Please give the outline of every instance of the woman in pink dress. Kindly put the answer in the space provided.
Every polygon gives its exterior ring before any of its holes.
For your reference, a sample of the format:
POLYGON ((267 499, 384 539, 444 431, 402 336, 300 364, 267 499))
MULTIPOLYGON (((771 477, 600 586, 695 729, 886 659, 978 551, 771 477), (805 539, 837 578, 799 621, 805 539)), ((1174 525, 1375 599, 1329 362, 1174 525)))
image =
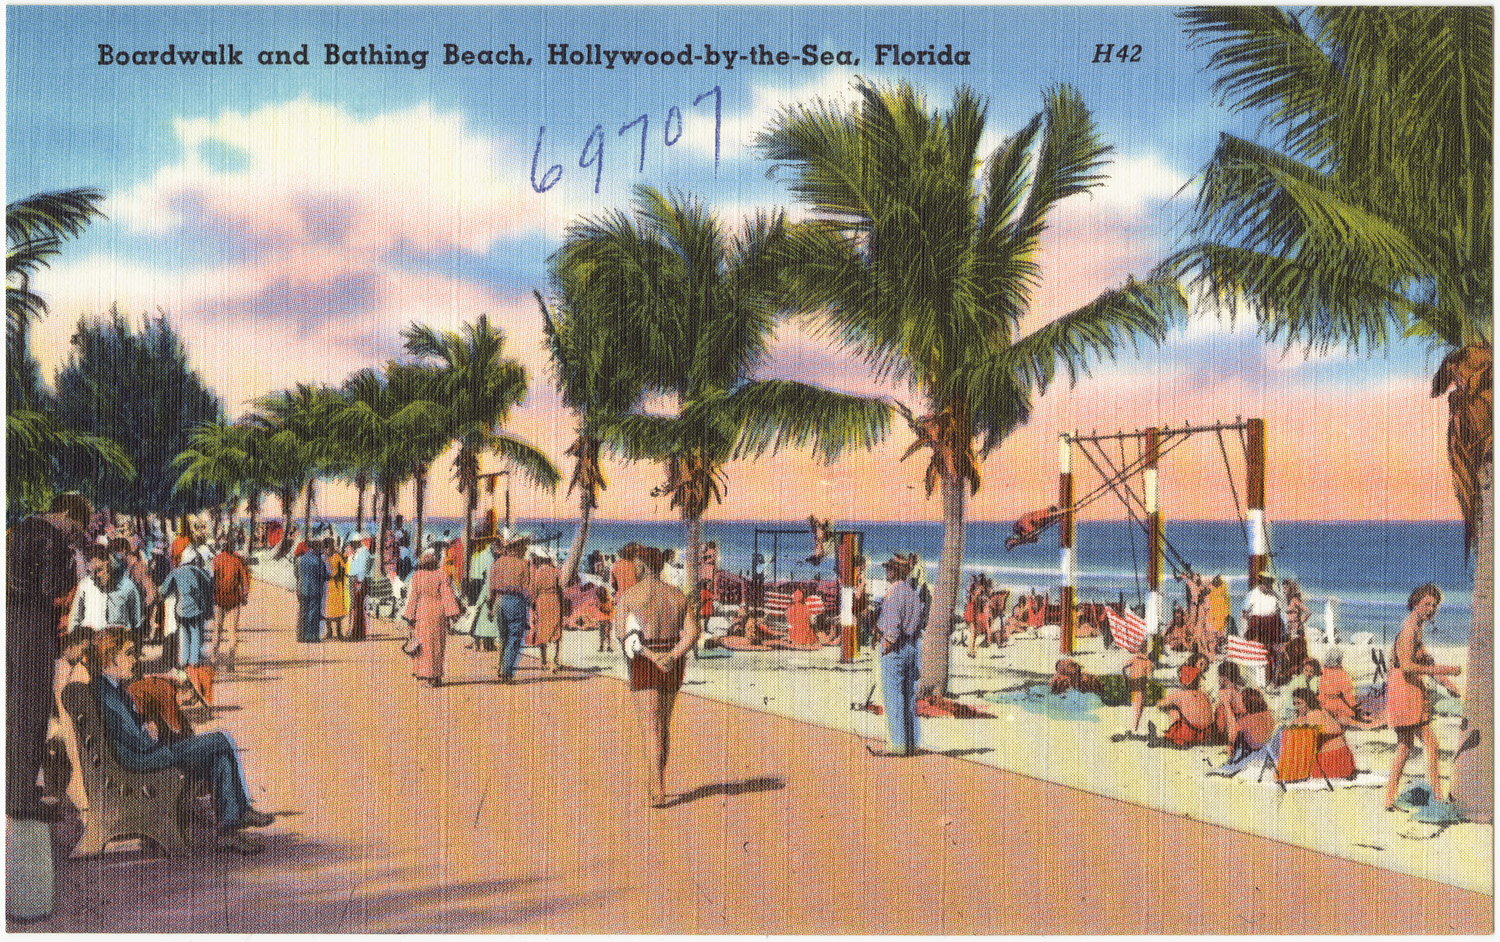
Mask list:
POLYGON ((1456 696, 1461 695, 1448 677, 1460 675, 1460 667, 1437 665, 1425 649, 1424 626, 1434 618, 1443 595, 1435 584, 1428 583, 1414 590, 1408 601, 1409 613, 1393 645, 1387 689, 1388 724, 1395 731, 1398 740, 1385 794, 1385 809, 1392 812, 1411 747, 1419 734, 1427 760, 1432 801, 1441 802, 1444 798, 1439 772, 1439 750, 1436 736, 1430 725, 1431 706, 1423 677, 1431 676, 1456 696))
POLYGON ((461 614, 462 610, 450 580, 440 569, 437 552, 430 548, 424 552, 411 576, 406 607, 402 617, 414 627, 413 642, 420 646, 413 656, 413 676, 435 687, 440 686, 443 675, 446 639, 450 622, 461 614))

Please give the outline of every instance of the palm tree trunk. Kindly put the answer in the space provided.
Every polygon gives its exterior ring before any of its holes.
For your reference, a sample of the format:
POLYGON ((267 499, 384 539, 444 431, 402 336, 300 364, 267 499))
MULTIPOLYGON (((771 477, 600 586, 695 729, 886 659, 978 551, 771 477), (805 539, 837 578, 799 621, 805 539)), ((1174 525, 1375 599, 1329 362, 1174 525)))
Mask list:
POLYGON ((316 478, 309 478, 306 484, 304 503, 304 514, 302 528, 302 542, 308 542, 311 537, 311 509, 315 500, 316 478))
POLYGON ((463 572, 460 580, 466 580, 472 565, 472 560, 475 552, 474 545, 474 519, 478 504, 478 493, 477 488, 470 488, 465 495, 465 518, 463 532, 463 572))
POLYGON ((283 487, 277 492, 282 511, 282 539, 276 549, 273 558, 279 559, 284 557, 292 545, 291 539, 292 527, 292 516, 296 498, 296 492, 287 487, 283 487))
POLYGON ((1478 546, 1471 606, 1472 616, 1466 668, 1467 678, 1461 727, 1464 737, 1478 735, 1478 743, 1467 749, 1461 749, 1453 762, 1449 796, 1466 820, 1491 824, 1493 820, 1494 729, 1493 696, 1494 637, 1494 545, 1493 488, 1494 466, 1492 455, 1485 460, 1480 473, 1478 546))
POLYGON ((246 510, 249 517, 244 548, 244 553, 247 558, 253 556, 254 541, 260 508, 260 491, 251 491, 246 501, 246 510))
POLYGON ((966 482, 960 478, 943 476, 940 483, 944 522, 944 534, 938 569, 938 580, 934 587, 931 607, 923 638, 918 696, 948 695, 950 636, 953 622, 952 613, 956 602, 964 553, 965 527, 966 482))
POLYGON ((701 554, 701 545, 702 529, 701 516, 688 516, 685 511, 683 517, 686 527, 687 541, 683 591, 688 595, 690 606, 697 608, 697 576, 701 554))
POLYGON ((595 498, 585 487, 580 496, 580 516, 579 525, 568 551, 568 556, 560 577, 563 585, 568 586, 579 572, 591 525, 591 513, 595 498))
POLYGON ((413 553, 414 557, 420 557, 424 545, 425 493, 428 475, 428 465, 424 463, 418 465, 413 480, 415 528, 415 534, 413 542, 413 553))
MULTIPOLYGON (((361 474, 356 478, 357 496, 355 532, 362 533, 364 520, 364 501, 368 483, 365 477, 361 474)), ((372 504, 372 517, 373 515, 373 502, 372 504)))
POLYGON ((388 486, 381 486, 382 509, 380 523, 375 551, 377 555, 377 571, 384 573, 389 579, 395 574, 385 569, 385 548, 387 537, 391 527, 392 501, 392 488, 388 486))

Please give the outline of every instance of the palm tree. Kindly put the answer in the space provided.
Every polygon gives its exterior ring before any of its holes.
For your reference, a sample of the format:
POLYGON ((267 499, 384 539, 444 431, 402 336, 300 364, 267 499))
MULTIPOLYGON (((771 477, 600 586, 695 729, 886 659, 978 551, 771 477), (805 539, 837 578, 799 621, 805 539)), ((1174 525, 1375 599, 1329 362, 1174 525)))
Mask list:
POLYGON ((639 370, 643 388, 676 398, 676 414, 649 414, 640 409, 599 423, 600 438, 627 460, 663 461, 668 480, 658 489, 680 513, 687 532, 687 572, 696 580, 701 540, 701 519, 712 501, 721 500, 725 464, 737 457, 755 457, 783 446, 812 447, 820 461, 833 461, 845 448, 874 446, 887 432, 890 407, 877 399, 840 394, 805 383, 754 379, 776 326, 786 228, 783 215, 758 215, 733 234, 700 201, 639 186, 633 214, 618 212, 573 223, 551 264, 575 280, 574 306, 591 308, 614 322, 604 335, 628 340, 598 352, 605 370, 639 370))
POLYGON ((576 417, 576 437, 565 453, 574 460, 568 493, 578 490, 580 519, 560 580, 567 586, 578 572, 587 544, 593 510, 597 508, 599 493, 607 488, 600 460, 602 444, 601 425, 638 407, 645 393, 644 381, 630 359, 617 354, 626 348, 627 337, 613 333, 626 325, 625 320, 613 317, 613 305, 602 307, 588 305, 586 287, 590 274, 587 268, 581 271, 567 266, 561 252, 550 270, 551 288, 558 299, 553 314, 540 292, 534 292, 544 319, 545 336, 554 379, 565 403, 576 417))
MULTIPOLYGON (((509 420, 510 412, 526 398, 528 379, 523 365, 503 355, 505 339, 503 331, 482 313, 476 321, 463 323, 461 331, 438 331, 424 324, 414 324, 402 331, 406 350, 424 361, 435 361, 441 401, 448 405, 447 437, 460 445, 452 466, 459 493, 466 497, 464 533, 465 543, 464 573, 468 572, 473 552, 473 521, 479 498, 480 454, 487 451, 501 458, 533 483, 552 491, 560 479, 559 472, 542 452, 518 438, 499 431, 509 420)), ((421 528, 419 504, 417 526, 421 528)))
MULTIPOLYGON (((316 500, 316 488, 319 477, 335 464, 336 452, 328 424, 341 403, 339 392, 331 387, 299 383, 291 389, 268 394, 257 400, 258 411, 249 420, 266 430, 275 438, 281 464, 279 480, 284 513, 287 509, 286 488, 290 487, 292 496, 301 491, 304 497, 303 541, 310 537, 312 507, 316 500)), ((283 555, 291 540, 285 538, 276 555, 283 555)), ((289 516, 284 525, 287 536, 291 533, 289 516)))
POLYGON ((46 313, 46 302, 32 289, 31 278, 61 251, 62 241, 80 235, 91 221, 104 215, 98 206, 104 194, 91 188, 41 193, 7 204, 7 505, 13 509, 45 510, 58 475, 58 456, 67 453, 80 453, 97 467, 108 468, 130 479, 136 470, 121 446, 111 438, 63 427, 49 411, 36 362, 29 352, 29 324, 46 313))
POLYGON ((382 506, 377 548, 383 562, 386 537, 390 530, 391 516, 400 486, 441 453, 447 429, 448 410, 430 397, 438 391, 432 381, 406 373, 412 368, 389 362, 384 371, 367 368, 352 374, 343 384, 339 401, 328 414, 329 429, 339 448, 370 473, 382 506))
POLYGON ((81 235, 89 223, 104 215, 98 205, 104 197, 101 191, 85 188, 39 193, 7 205, 7 343, 8 359, 26 350, 29 324, 46 313, 46 304, 42 298, 31 290, 31 279, 40 269, 48 266, 52 257, 60 253, 63 240, 81 235))
POLYGON ((246 501, 249 518, 249 533, 253 535, 258 516, 260 496, 267 483, 264 477, 264 468, 253 449, 251 428, 243 424, 230 424, 222 420, 211 423, 201 423, 189 431, 187 448, 177 456, 173 463, 182 467, 174 491, 204 485, 224 495, 236 505, 242 496, 246 501))
MULTIPOLYGON (((1426 337, 1444 356, 1432 383, 1432 396, 1449 392, 1448 454, 1469 551, 1475 547, 1492 511, 1493 173, 1493 10, 1486 7, 1328 7, 1297 13, 1270 7, 1209 7, 1183 12, 1193 43, 1214 50, 1209 67, 1220 70, 1216 85, 1234 110, 1260 110, 1280 149, 1225 134, 1206 168, 1196 205, 1195 242, 1165 262, 1161 270, 1183 278, 1225 311, 1244 304, 1268 339, 1320 352, 1341 345, 1356 353, 1384 349, 1396 334, 1426 337)), ((1455 762, 1452 793, 1471 818, 1489 821, 1493 813, 1492 600, 1476 580, 1464 720, 1480 741, 1455 762)), ((1479 542, 1478 570, 1487 574, 1493 564, 1493 541, 1479 542)))
POLYGON ((988 156, 978 154, 988 106, 971 88, 958 89, 948 110, 929 111, 924 97, 909 84, 886 86, 860 81, 857 102, 849 106, 820 102, 786 108, 757 139, 759 154, 792 172, 791 188, 816 214, 792 235, 792 304, 840 346, 864 356, 879 377, 904 382, 920 404, 899 406, 917 438, 905 454, 929 451, 925 487, 941 493, 944 533, 938 575, 923 644, 920 693, 947 693, 949 638, 963 559, 966 498, 980 486, 979 461, 1029 418, 1033 393, 1044 391, 1062 368, 1074 382, 1094 358, 1111 358, 1143 337, 1159 342, 1182 307, 1180 294, 1171 282, 1129 282, 1023 336, 1017 335, 1038 279, 1040 242, 1051 209, 1070 196, 1087 192, 1101 182, 1109 148, 1099 139, 1090 113, 1078 93, 1065 85, 1045 92, 1043 110, 988 156))

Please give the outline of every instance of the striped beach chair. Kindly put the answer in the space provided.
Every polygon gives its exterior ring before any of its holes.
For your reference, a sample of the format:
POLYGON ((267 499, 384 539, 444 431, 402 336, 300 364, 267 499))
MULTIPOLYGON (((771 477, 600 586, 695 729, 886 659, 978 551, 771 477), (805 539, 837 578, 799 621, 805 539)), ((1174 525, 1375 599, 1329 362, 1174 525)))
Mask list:
POLYGON ((1246 667, 1265 667, 1269 662, 1269 656, 1265 646, 1257 642, 1238 636, 1231 636, 1227 638, 1226 658, 1246 667))
POLYGON ((1106 613, 1113 639, 1117 645, 1128 651, 1136 651, 1147 635, 1145 619, 1131 611, 1122 613, 1106 606, 1106 613))

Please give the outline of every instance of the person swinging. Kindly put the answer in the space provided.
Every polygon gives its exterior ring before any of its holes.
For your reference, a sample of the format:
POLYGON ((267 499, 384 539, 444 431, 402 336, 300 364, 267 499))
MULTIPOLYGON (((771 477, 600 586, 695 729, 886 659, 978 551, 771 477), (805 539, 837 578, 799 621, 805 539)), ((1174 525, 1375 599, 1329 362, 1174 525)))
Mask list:
POLYGON ((1034 511, 1023 516, 1013 524, 1011 536, 1006 539, 1005 545, 1008 552, 1020 545, 1035 543, 1040 539, 1041 534, 1059 515, 1059 508, 1055 505, 1051 505, 1045 509, 1034 511))

